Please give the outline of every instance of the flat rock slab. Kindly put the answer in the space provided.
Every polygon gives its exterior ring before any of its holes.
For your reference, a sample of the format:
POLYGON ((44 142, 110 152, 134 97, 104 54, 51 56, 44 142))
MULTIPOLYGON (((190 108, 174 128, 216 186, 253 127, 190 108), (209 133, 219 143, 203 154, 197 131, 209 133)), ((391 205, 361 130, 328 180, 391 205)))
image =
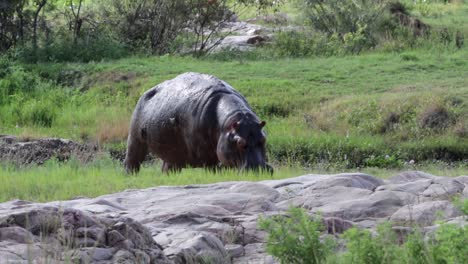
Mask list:
POLYGON ((354 226, 373 230, 380 222, 391 220, 402 230, 409 224, 418 224, 428 230, 436 228, 435 221, 465 224, 466 220, 460 218, 460 212, 449 201, 456 195, 466 195, 468 181, 466 176, 452 178, 436 176, 421 172, 405 172, 386 180, 360 173, 351 173, 331 175, 306 175, 288 179, 256 182, 228 182, 205 185, 196 185, 172 187, 164 186, 138 190, 130 190, 90 199, 86 198, 45 203, 35 203, 19 200, 0 203, 0 259, 8 259, 15 263, 26 263, 30 260, 64 262, 69 259, 94 263, 195 263, 203 261, 214 263, 276 263, 274 259, 266 254, 264 246, 266 234, 257 227, 258 218, 284 213, 290 206, 298 206, 306 209, 312 214, 320 213, 329 233, 341 233, 354 226))

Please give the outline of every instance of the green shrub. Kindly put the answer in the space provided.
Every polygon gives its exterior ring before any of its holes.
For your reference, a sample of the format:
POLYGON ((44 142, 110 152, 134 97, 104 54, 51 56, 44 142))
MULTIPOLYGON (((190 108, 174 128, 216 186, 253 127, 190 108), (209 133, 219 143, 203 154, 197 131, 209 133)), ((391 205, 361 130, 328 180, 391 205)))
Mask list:
POLYGON ((369 167, 390 168, 395 168, 402 167, 403 165, 403 161, 394 155, 387 155, 383 156, 371 156, 367 158, 364 159, 364 166, 369 167))
POLYGON ((6 62, 3 60, 0 70, 0 74, 3 75, 0 81, 0 104, 8 103, 13 95, 18 94, 25 93, 29 93, 36 89, 39 82, 39 78, 35 75, 28 72, 22 67, 15 64, 6 62))
POLYGON ((319 218, 311 219, 309 215, 302 209, 298 208, 291 208, 285 217, 280 215, 269 218, 261 218, 259 222, 260 228, 268 232, 267 245, 267 252, 275 257, 282 263, 315 264, 320 263, 324 263, 333 250, 335 246, 334 242, 328 238, 321 240, 320 236, 324 228, 322 223, 319 218))
POLYGON ((46 127, 52 127, 53 123, 56 118, 56 113, 55 106, 49 101, 35 101, 28 105, 27 105, 22 117, 23 117, 25 122, 32 125, 46 127))
POLYGON ((105 59, 115 59, 123 57, 129 54, 127 47, 113 38, 104 34, 98 38, 84 39, 79 39, 75 42, 67 36, 65 36, 58 34, 54 40, 36 49, 30 45, 25 45, 17 48, 12 52, 14 57, 25 62, 49 61, 56 62, 80 62, 99 61, 105 59))
MULTIPOLYGON (((432 234, 428 234, 425 238, 418 227, 413 227, 412 232, 405 236, 399 236, 392 228, 391 223, 385 223, 378 226, 375 235, 368 230, 354 227, 345 231, 342 236, 343 240, 344 252, 333 252, 337 245, 328 239, 319 239, 322 229, 320 219, 311 219, 303 209, 291 208, 285 216, 276 216, 266 219, 260 218, 260 227, 268 233, 267 242, 267 252, 275 257, 282 263, 347 263, 386 264, 395 264, 399 263, 416 264, 432 263, 436 264, 457 263, 468 263, 468 226, 461 226, 444 223, 432 234)), ((461 203, 466 207, 468 199, 461 203)))
POLYGON ((415 264, 419 264, 434 263, 433 257, 427 254, 429 253, 428 244, 424 240, 424 236, 417 227, 414 231, 407 236, 406 241, 403 246, 405 251, 405 257, 408 263, 415 264))
POLYGON ((310 33, 294 31, 284 31, 276 34, 272 47, 273 51, 280 56, 299 57, 310 55, 314 53, 315 44, 314 40, 314 36, 310 33))
POLYGON ((435 263, 468 263, 468 226, 461 227, 457 225, 451 224, 444 224, 439 227, 435 233, 434 237, 429 241, 429 253, 431 257, 435 260, 435 263))
POLYGON ((371 231, 356 228, 352 228, 348 230, 342 235, 345 240, 347 252, 342 255, 343 263, 365 263, 374 264, 397 263, 401 263, 397 260, 402 256, 402 248, 398 247, 398 242, 396 234, 392 230, 390 224, 384 224, 377 227, 377 236, 372 236, 371 231))
POLYGON ((359 51, 356 47, 371 46, 375 45, 375 37, 374 33, 378 30, 375 27, 380 24, 380 20, 384 18, 383 14, 385 10, 385 3, 380 1, 369 1, 363 0, 355 1, 345 0, 347 1, 339 0, 324 1, 318 0, 303 0, 302 9, 305 14, 306 19, 315 30, 322 32, 329 36, 336 35, 344 42, 348 42, 348 46, 350 45, 359 51))
POLYGON ((462 200, 458 198, 454 200, 454 203, 456 206, 464 215, 468 216, 468 199, 462 200))

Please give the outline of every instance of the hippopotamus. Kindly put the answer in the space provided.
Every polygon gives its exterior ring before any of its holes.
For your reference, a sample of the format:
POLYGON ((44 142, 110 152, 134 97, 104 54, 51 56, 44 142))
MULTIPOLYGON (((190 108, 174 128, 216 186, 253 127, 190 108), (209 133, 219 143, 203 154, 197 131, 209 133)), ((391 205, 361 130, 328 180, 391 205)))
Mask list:
POLYGON ((150 152, 163 161, 162 172, 179 171, 185 167, 201 167, 215 169, 222 167, 236 168, 242 171, 249 169, 264 169, 273 172, 272 167, 267 164, 266 149, 266 135, 262 129, 265 125, 252 110, 245 98, 227 83, 211 75, 196 73, 184 73, 171 80, 166 81, 148 90, 140 97, 132 116, 127 143, 126 157, 124 162, 127 172, 138 172, 146 155, 150 152))

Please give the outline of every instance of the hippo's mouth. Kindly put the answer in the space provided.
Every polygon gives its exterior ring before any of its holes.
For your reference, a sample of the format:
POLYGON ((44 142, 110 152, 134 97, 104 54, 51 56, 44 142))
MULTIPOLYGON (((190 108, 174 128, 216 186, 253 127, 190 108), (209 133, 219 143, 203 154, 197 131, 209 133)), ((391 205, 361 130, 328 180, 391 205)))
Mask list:
POLYGON ((241 172, 242 171, 267 171, 271 173, 273 173, 273 169, 270 165, 266 163, 264 156, 260 150, 253 149, 255 150, 248 151, 244 157, 239 167, 241 172))

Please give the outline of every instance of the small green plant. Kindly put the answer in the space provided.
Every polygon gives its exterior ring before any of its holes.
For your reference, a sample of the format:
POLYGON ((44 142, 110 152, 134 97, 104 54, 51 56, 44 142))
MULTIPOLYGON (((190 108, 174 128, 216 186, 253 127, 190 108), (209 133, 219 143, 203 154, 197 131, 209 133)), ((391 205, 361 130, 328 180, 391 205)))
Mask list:
POLYGON ((387 155, 383 156, 371 156, 365 159, 364 158, 364 162, 365 166, 372 167, 380 167, 391 168, 400 167, 404 164, 403 163, 399 158, 393 155, 387 155))
POLYGON ((398 245, 398 240, 396 234, 392 231, 390 223, 379 225, 377 231, 377 235, 373 236, 370 231, 362 229, 354 228, 349 229, 343 234, 346 244, 347 252, 341 256, 344 261, 343 263, 373 263, 377 264, 384 263, 399 263, 395 261, 398 260, 402 254, 402 249, 398 245))
POLYGON ((278 259, 281 263, 316 264, 325 262, 328 256, 332 253, 335 246, 333 240, 329 238, 321 239, 321 235, 324 228, 319 216, 313 219, 302 209, 298 208, 290 208, 286 215, 279 215, 268 218, 261 218, 259 222, 260 228, 268 232, 267 245, 267 251, 278 259))
POLYGON ((436 232, 429 245, 429 254, 435 259, 435 263, 468 263, 468 247, 466 246, 468 243, 468 226, 461 227, 457 225, 453 224, 442 224, 436 232))
POLYGON ((434 263, 432 256, 428 254, 429 252, 428 244, 424 241, 424 237, 420 230, 416 228, 414 231, 407 236, 406 241, 403 246, 405 251, 404 257, 407 259, 407 263, 418 264, 434 263))
POLYGON ((464 215, 468 216, 468 199, 462 200, 459 198, 458 198, 454 200, 455 207, 456 206, 464 215))

